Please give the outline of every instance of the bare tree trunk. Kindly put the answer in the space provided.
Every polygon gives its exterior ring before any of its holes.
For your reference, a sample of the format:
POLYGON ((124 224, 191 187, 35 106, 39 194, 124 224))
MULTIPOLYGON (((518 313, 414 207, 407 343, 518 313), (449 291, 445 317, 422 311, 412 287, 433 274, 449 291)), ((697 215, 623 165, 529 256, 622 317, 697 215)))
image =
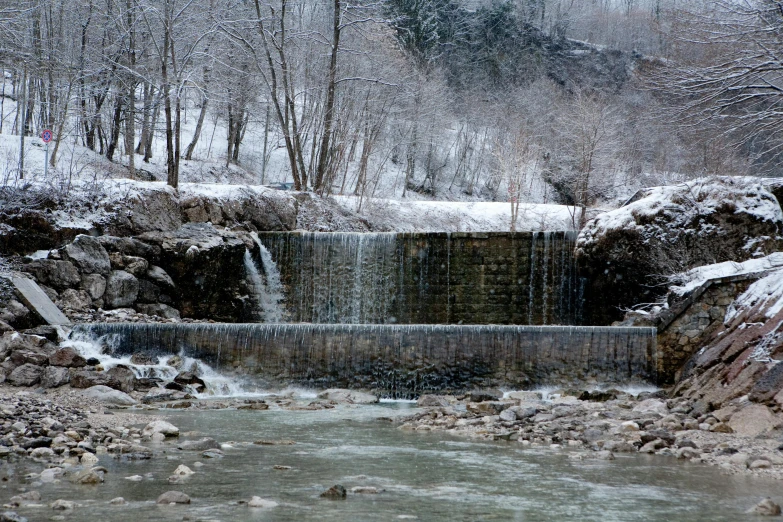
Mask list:
POLYGON ((316 170, 316 176, 313 185, 314 190, 323 192, 323 184, 329 156, 329 149, 335 101, 335 87, 337 67, 337 61, 341 28, 340 24, 341 6, 340 0, 334 0, 333 15, 333 30, 328 82, 327 87, 327 97, 324 118, 323 131, 321 141, 319 158, 316 170))
POLYGON ((109 161, 113 161, 113 156, 118 144, 119 139, 123 102, 123 96, 119 93, 116 98, 113 118, 112 123, 110 141, 107 149, 106 156, 109 161))
POLYGON ((164 28, 164 36, 163 53, 161 57, 161 72, 163 83, 164 106, 166 126, 167 175, 167 183, 172 187, 177 188, 178 183, 174 153, 174 143, 171 98, 171 89, 169 81, 168 66, 168 55, 171 44, 171 7, 169 1, 166 1, 165 8, 166 10, 164 28))
POLYGON ((201 135, 203 125, 207 111, 208 103, 209 99, 207 93, 205 92, 193 137, 185 152, 185 160, 191 160, 193 152, 201 135))
POLYGON ((125 128, 125 148, 128 155, 128 162, 129 174, 132 180, 136 176, 135 167, 135 153, 134 149, 135 133, 135 99, 136 81, 134 72, 135 66, 135 51, 136 43, 132 5, 132 0, 126 0, 126 20, 129 32, 128 68, 129 67, 127 94, 127 102, 125 128))
POLYGON ((144 82, 143 89, 144 102, 142 126, 140 139, 135 151, 136 153, 140 154, 144 153, 146 148, 147 136, 150 131, 150 122, 153 98, 153 88, 149 82, 144 82))
POLYGON ((262 160, 261 179, 260 181, 262 185, 265 183, 265 174, 267 167, 268 143, 269 128, 270 110, 269 106, 267 103, 266 112, 264 130, 264 134, 263 151, 262 160))
MULTIPOLYGON (((23 122, 27 119, 25 114, 21 114, 19 127, 20 131, 20 146, 18 167, 19 173, 19 179, 24 179, 24 159, 25 149, 24 145, 25 129, 23 122)), ((19 110, 26 110, 27 106, 25 102, 27 87, 27 69, 25 66, 21 84, 21 95, 17 99, 17 115, 19 116, 19 110)))
POLYGON ((63 131, 67 123, 67 118, 69 105, 73 83, 73 79, 70 79, 66 96, 65 103, 58 128, 53 151, 52 152, 49 161, 51 167, 54 168, 56 164, 56 159, 58 152, 60 143, 62 139, 63 131))

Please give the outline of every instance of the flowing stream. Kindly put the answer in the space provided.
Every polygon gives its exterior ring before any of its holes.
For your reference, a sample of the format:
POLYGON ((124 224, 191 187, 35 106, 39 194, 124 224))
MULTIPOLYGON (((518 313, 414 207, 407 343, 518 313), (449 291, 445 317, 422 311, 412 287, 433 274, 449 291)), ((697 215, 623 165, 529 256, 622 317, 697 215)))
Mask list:
MULTIPOLYGON (((344 406, 322 411, 286 411, 273 408, 266 411, 173 411, 165 416, 191 438, 210 436, 229 444, 222 459, 203 459, 198 452, 177 451, 173 441, 154 447, 166 455, 142 462, 117 461, 103 454, 99 462, 109 470, 104 485, 76 487, 66 481, 35 486, 46 500, 65 498, 83 505, 71 511, 53 513, 47 504, 18 510, 31 520, 49 520, 56 513, 64 520, 109 520, 118 522, 203 520, 218 521, 385 521, 406 519, 428 521, 522 520, 527 521, 721 521, 756 520, 742 512, 764 496, 779 494, 778 482, 739 475, 720 475, 714 468, 658 457, 620 454, 614 461, 568 459, 571 451, 523 447, 514 442, 489 442, 452 438, 447 435, 400 431, 379 418, 411 412, 412 404, 392 402, 369 406, 344 406), (158 506, 153 501, 167 490, 181 490, 193 499, 191 505, 158 506), (319 493, 338 483, 349 489, 347 501, 332 501, 319 498, 319 493), (172 485, 166 481, 180 463, 189 466, 197 473, 180 484, 172 485), (255 495, 279 504, 271 508, 250 508, 237 502, 255 495), (259 440, 295 440, 293 445, 254 445, 259 440), (376 494, 350 493, 357 485, 384 490, 376 494), (107 502, 120 495, 130 504, 116 507, 107 502), (145 477, 138 483, 124 479, 133 474, 145 477), (290 466, 288 470, 276 470, 273 466, 290 466)), ((6 478, 0 487, 0 501, 4 502, 30 481, 25 473, 41 469, 41 465, 26 461, 1 469, 6 478)))

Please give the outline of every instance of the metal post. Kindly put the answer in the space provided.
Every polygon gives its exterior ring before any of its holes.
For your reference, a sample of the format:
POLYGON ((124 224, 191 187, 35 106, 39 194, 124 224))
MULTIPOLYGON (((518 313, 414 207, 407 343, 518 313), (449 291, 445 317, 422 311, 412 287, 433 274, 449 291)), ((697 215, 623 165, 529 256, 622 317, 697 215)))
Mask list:
POLYGON ((45 143, 45 154, 44 175, 44 180, 48 180, 48 174, 49 152, 49 147, 48 143, 49 142, 45 143))

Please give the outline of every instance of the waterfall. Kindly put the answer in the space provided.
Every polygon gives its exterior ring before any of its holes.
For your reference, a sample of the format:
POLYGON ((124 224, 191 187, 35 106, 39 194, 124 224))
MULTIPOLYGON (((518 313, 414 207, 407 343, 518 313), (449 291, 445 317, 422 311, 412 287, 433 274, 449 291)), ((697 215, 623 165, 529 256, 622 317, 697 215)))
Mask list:
POLYGON ((279 272, 269 252, 261 242, 257 235, 253 234, 253 238, 260 250, 261 263, 264 275, 259 270, 250 250, 246 249, 244 256, 244 264, 248 285, 251 290, 253 299, 256 305, 255 319, 261 322, 270 323, 279 323, 284 322, 285 311, 282 305, 283 295, 279 272))
POLYGON ((261 263, 265 278, 265 292, 261 304, 264 315, 265 322, 270 323, 279 323, 284 322, 285 312, 283 305, 284 299, 284 294, 281 276, 276 264, 273 260, 270 252, 260 240, 256 232, 252 232, 251 236, 258 247, 260 252, 261 263))
POLYGON ((286 289, 286 310, 290 321, 332 324, 576 324, 582 314, 573 255, 576 235, 566 232, 531 233, 336 233, 295 232, 291 233, 260 233, 259 237, 280 269, 280 278, 286 289))
POLYGON ((108 336, 114 340, 116 358, 132 353, 142 346, 153 354, 178 354, 201 361, 216 370, 237 369, 267 386, 295 385, 320 388, 341 387, 372 389, 386 397, 407 398, 430 392, 459 392, 477 387, 500 386, 518 389, 547 384, 570 385, 594 381, 609 384, 645 383, 656 378, 656 328, 545 326, 443 325, 271 324, 135 324, 88 324, 75 326, 74 333, 95 338, 108 336))

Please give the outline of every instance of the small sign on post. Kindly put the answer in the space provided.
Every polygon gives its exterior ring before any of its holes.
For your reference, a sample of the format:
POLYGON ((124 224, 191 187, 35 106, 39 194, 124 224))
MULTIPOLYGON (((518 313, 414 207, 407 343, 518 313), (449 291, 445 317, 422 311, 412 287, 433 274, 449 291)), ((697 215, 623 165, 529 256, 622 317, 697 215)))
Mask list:
POLYGON ((51 142, 53 138, 53 134, 51 130, 46 129, 41 132, 41 138, 45 145, 44 179, 48 179, 48 171, 49 155, 48 146, 49 142, 51 142))

